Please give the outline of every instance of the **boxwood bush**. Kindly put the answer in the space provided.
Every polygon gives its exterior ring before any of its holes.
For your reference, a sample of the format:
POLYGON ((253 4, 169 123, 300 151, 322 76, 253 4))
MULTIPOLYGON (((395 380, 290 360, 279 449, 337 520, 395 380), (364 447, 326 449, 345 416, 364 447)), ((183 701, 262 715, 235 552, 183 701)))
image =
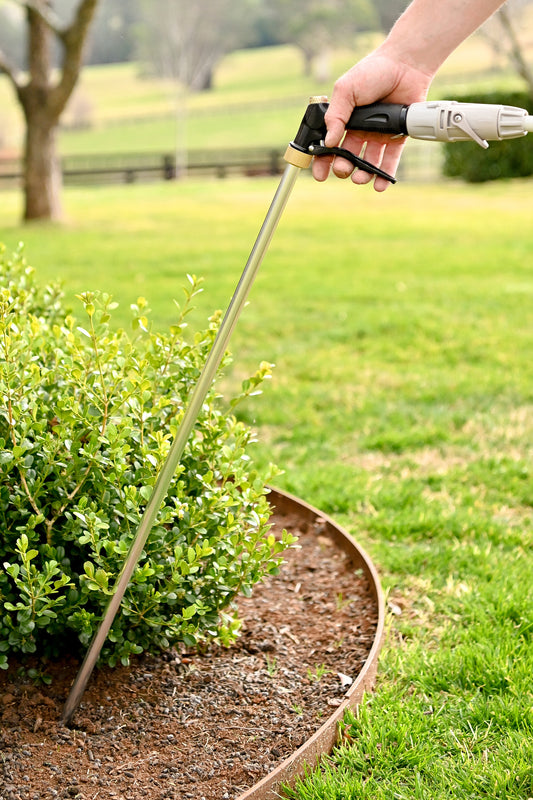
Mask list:
MULTIPOLYGON (((7 667, 9 655, 34 654, 48 659, 85 650, 103 614, 158 473, 217 330, 219 315, 212 316, 206 330, 190 334, 185 319, 200 283, 190 276, 184 303, 177 307, 177 320, 165 334, 151 331, 144 300, 133 306, 133 334, 110 326, 110 316, 115 305, 107 295, 80 295, 81 324, 66 310, 58 287, 41 288, 21 252, 9 255, 2 249, 0 265, 0 566, 0 666, 7 667)), ((258 392, 271 367, 264 363, 223 409, 214 389, 210 392, 101 654, 101 661, 113 666, 143 651, 154 652, 181 643, 191 647, 207 639, 229 644, 236 636, 239 623, 233 607, 239 593, 249 594, 255 582, 279 569, 285 549, 295 541, 286 532, 277 540, 270 530, 266 483, 273 474, 258 475, 251 462, 248 448, 254 438, 252 430, 236 419, 232 408, 244 397, 258 392)))
MULTIPOLYGON (((450 143, 445 145, 445 158, 443 168, 444 176, 457 177, 472 183, 485 182, 503 178, 526 177, 533 174, 533 136, 529 135, 522 138, 491 142, 489 148, 485 150, 475 143, 471 142, 450 143)), ((527 109, 532 113, 533 104, 530 96, 524 92, 505 93, 501 92, 471 94, 455 98, 461 102, 483 103, 514 106, 527 109)))

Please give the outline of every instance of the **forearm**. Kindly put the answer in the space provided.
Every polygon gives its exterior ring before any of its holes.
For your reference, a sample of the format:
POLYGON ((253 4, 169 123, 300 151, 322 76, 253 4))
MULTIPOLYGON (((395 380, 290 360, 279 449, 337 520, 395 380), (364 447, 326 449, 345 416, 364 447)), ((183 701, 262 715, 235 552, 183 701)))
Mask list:
POLYGON ((379 49, 383 54, 416 68, 432 77, 446 59, 460 43, 472 33, 503 4, 503 0, 414 0, 393 27, 388 37, 379 49))

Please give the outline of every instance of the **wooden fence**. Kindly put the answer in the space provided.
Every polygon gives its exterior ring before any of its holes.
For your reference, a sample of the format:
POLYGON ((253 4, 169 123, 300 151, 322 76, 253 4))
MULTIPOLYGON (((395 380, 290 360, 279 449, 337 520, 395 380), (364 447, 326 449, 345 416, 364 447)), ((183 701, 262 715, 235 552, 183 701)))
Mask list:
MULTIPOLYGON (((203 151, 190 150, 180 164, 173 153, 149 153, 98 154, 65 156, 62 160, 63 178, 65 185, 90 185, 168 180, 189 176, 203 175, 207 177, 224 178, 231 175, 260 176, 281 174, 285 165, 283 157, 285 149, 261 148, 203 151)), ((416 142, 416 146, 407 148, 402 160, 398 177, 402 180, 418 181, 433 180, 440 176, 442 150, 434 144, 416 142)), ((22 162, 18 159, 0 157, 0 188, 22 185, 22 162)))
MULTIPOLYGON (((111 183, 131 183, 145 181, 170 180, 188 175, 201 175, 223 178, 229 175, 238 174, 250 176, 279 174, 284 170, 283 150, 253 148, 249 149, 214 151, 189 151, 184 159, 177 160, 175 154, 165 153, 133 153, 77 155, 64 157, 61 162, 64 185, 81 185, 111 183)), ((22 178, 22 162, 18 159, 0 159, 0 186, 19 185, 22 178)))

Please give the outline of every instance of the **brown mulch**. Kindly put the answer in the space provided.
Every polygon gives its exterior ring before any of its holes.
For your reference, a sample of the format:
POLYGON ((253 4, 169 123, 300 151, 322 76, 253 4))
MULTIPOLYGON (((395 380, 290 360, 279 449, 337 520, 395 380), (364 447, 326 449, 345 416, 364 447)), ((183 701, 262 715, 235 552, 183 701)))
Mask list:
POLYGON ((69 728, 59 722, 62 708, 79 664, 70 659, 45 667, 54 680, 51 685, 34 686, 14 665, 0 676, 0 800, 48 800, 52 798, 76 798, 80 800, 233 800, 260 780, 306 741, 337 707, 364 664, 374 641, 378 612, 365 578, 320 529, 319 523, 299 525, 297 521, 274 517, 275 524, 299 535, 301 548, 290 552, 280 575, 256 587, 252 598, 239 601, 243 633, 232 648, 210 647, 205 654, 172 651, 157 657, 141 657, 128 668, 98 669, 93 677, 69 728))

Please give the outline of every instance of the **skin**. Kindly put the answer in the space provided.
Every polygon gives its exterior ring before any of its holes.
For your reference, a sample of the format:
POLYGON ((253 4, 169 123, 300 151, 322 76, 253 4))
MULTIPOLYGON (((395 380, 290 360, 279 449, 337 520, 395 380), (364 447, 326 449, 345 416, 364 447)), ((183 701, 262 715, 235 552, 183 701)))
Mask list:
MULTIPOLYGON (((326 117, 328 131, 325 142, 330 147, 341 145, 358 155, 364 147, 364 158, 394 176, 406 139, 380 134, 349 131, 345 134, 345 126, 355 106, 381 101, 405 104, 424 101, 434 76, 451 52, 503 4, 501 0, 414 0, 397 21, 386 40, 377 49, 355 65, 336 81, 326 117)), ((331 171, 339 178, 351 177, 352 183, 360 185, 371 182, 374 177, 361 170, 354 170, 349 161, 338 157, 333 159, 321 157, 313 162, 313 175, 318 182, 326 180, 331 171)), ((375 177, 374 186, 377 192, 383 191, 391 184, 383 178, 375 177)))

